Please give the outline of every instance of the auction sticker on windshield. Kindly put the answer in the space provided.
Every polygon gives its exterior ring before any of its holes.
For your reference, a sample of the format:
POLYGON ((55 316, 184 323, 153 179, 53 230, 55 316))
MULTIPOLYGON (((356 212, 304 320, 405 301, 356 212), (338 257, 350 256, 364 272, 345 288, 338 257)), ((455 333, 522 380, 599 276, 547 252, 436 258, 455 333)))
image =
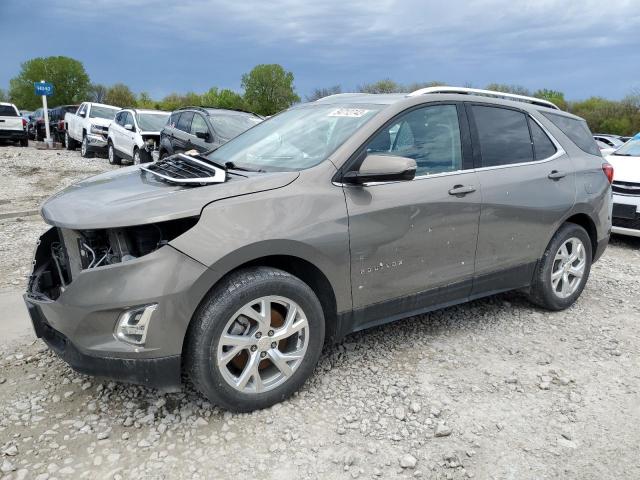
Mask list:
POLYGON ((334 110, 327 115, 333 117, 349 117, 358 118, 371 111, 366 109, 350 108, 339 108, 334 110))

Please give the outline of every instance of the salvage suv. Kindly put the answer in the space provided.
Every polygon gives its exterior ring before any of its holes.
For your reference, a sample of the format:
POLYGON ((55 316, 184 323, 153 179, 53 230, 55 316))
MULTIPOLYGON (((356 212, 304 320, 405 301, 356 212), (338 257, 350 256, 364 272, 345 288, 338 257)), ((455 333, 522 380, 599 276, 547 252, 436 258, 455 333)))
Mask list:
POLYGON ((277 403, 297 391, 314 370, 325 341, 338 339, 351 332, 504 291, 522 289, 537 306, 556 311, 572 306, 584 289, 592 265, 605 251, 611 228, 611 167, 600 155, 585 121, 543 100, 488 91, 436 86, 404 95, 340 94, 291 108, 254 127, 204 156, 179 154, 152 163, 118 169, 77 183, 44 202, 40 214, 53 227, 40 238, 25 298, 37 335, 77 371, 163 388, 180 386, 182 373, 212 402, 230 410, 249 411, 277 403))

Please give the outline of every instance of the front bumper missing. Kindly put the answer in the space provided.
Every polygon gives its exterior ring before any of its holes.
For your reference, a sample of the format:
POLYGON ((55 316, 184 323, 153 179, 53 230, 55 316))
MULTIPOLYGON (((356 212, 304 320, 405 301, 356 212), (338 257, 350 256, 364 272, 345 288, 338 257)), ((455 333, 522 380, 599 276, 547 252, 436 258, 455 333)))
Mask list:
POLYGON ((209 269, 170 246, 165 246, 151 253, 130 261, 88 269, 75 269, 70 281, 62 288, 55 287, 57 276, 49 274, 46 283, 41 278, 50 267, 47 263, 55 229, 51 229, 43 235, 35 253, 34 270, 25 299, 36 333, 64 360, 79 372, 157 387, 172 387, 180 384, 180 360, 184 338, 193 313, 211 285, 207 276, 209 269), (158 305, 149 324, 143 344, 131 344, 117 338, 117 324, 125 311, 154 304, 158 305), (44 290, 38 288, 44 284, 50 285, 44 290))

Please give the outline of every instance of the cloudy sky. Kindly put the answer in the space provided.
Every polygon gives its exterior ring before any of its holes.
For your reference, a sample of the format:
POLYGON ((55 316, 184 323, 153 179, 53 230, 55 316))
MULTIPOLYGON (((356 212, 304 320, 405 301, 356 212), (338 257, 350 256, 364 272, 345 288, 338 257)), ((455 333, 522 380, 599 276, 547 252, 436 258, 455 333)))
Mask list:
POLYGON ((311 2, 300 0, 177 0, 173 3, 157 0, 47 0, 0 0, 0 88, 7 88, 9 79, 18 73, 21 61, 37 56, 66 55, 82 60, 93 82, 108 84, 124 81, 136 92, 145 91, 158 98, 171 92, 204 91, 213 85, 240 90, 240 77, 258 63, 278 63, 294 73, 296 89, 302 97, 314 88, 340 84, 345 92, 360 84, 388 77, 402 83, 438 80, 453 85, 471 84, 480 88, 491 82, 519 84, 532 89, 544 87, 562 90, 570 100, 596 95, 619 98, 640 86, 640 0, 473 0, 315 0, 311 2))

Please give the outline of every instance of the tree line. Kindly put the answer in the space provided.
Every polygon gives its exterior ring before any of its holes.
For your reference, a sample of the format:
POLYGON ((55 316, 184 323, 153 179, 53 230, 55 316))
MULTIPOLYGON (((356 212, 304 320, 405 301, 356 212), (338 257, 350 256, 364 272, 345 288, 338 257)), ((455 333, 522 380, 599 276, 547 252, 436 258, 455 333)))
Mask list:
MULTIPOLYGON (((8 93, 0 88, 0 101, 11 101, 23 109, 37 109, 41 104, 40 98, 33 94, 33 82, 44 79, 54 84, 56 93, 48 99, 50 107, 87 101, 105 103, 121 107, 135 107, 171 111, 184 106, 195 105, 251 111, 263 115, 272 115, 301 101, 294 88, 294 74, 277 64, 260 64, 241 76, 242 93, 227 89, 211 88, 205 92, 172 93, 161 99, 154 99, 146 92, 135 94, 124 82, 108 86, 92 83, 81 62, 68 57, 59 56, 33 59, 24 62, 18 75, 10 80, 8 93)), ((593 132, 632 135, 640 131, 640 90, 632 91, 620 101, 597 97, 579 101, 567 101, 563 92, 544 88, 533 91, 519 85, 491 83, 485 89, 530 96, 552 101, 560 108, 584 118, 593 132)), ((390 79, 383 79, 375 82, 358 85, 355 91, 367 93, 390 93, 409 92, 425 87, 446 85, 437 81, 401 84, 390 79)), ((328 95, 342 93, 341 84, 328 87, 316 88, 306 97, 306 101, 313 101, 328 95)), ((468 88, 474 85, 465 83, 468 88)))

